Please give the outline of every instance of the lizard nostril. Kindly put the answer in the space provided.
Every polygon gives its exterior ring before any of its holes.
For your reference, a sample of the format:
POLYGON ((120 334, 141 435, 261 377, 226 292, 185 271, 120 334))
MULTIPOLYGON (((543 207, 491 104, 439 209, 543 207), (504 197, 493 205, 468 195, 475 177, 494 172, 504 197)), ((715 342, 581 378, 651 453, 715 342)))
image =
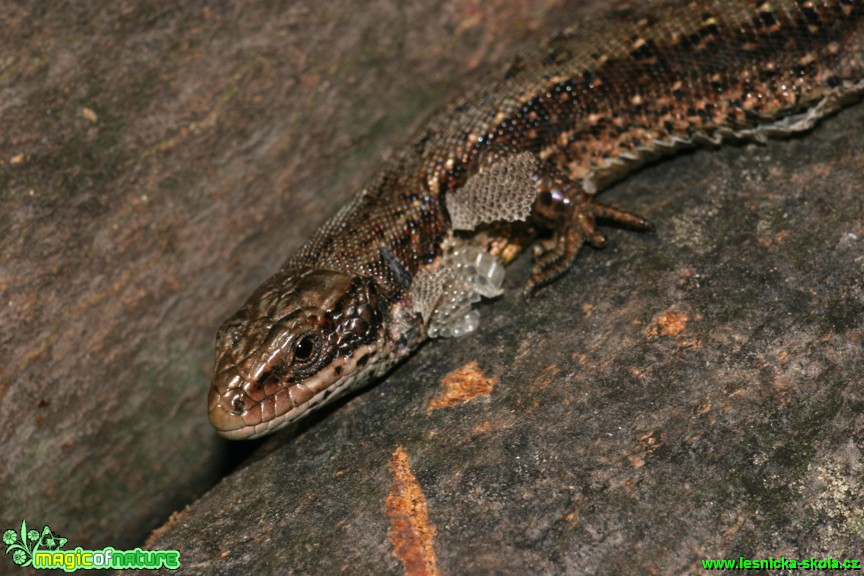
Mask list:
POLYGON ((240 415, 246 411, 246 401, 244 395, 241 393, 235 393, 232 399, 230 399, 229 404, 231 407, 233 415, 240 415))

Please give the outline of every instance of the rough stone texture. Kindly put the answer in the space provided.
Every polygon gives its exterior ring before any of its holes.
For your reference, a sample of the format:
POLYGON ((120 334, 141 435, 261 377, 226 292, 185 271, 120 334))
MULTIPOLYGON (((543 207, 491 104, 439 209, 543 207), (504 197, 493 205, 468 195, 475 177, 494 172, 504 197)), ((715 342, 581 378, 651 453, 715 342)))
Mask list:
POLYGON ((800 139, 693 153, 639 172, 604 195, 653 221, 654 234, 611 231, 607 250, 583 252, 574 271, 525 306, 518 297, 528 261, 513 265, 504 298, 483 307, 480 333, 465 339, 433 342, 372 388, 261 444, 217 443, 205 419, 204 404, 214 328, 334 208, 335 199, 361 181, 382 150, 405 138, 411 124, 482 60, 497 60, 507 53, 497 40, 548 4, 496 12, 504 4, 370 5, 357 14, 332 1, 289 6, 190 3, 165 11, 137 3, 86 12, 78 3, 44 15, 18 8, 10 20, 11 47, 0 52, 0 114, 12 126, 0 133, 0 291, 0 423, 0 527, 45 522, 77 545, 134 546, 148 529, 217 480, 222 461, 259 446, 255 455, 149 540, 148 548, 180 548, 184 574, 402 574, 402 565, 392 556, 385 502, 392 485, 390 461, 401 445, 424 495, 442 574, 693 574, 708 557, 860 557, 864 530, 864 293, 864 156, 864 105, 849 109, 800 139), (427 413, 445 375, 473 361, 497 382, 490 395, 427 413), (443 27, 454 44, 437 43, 443 27))
POLYGON ((527 273, 527 261, 518 262, 506 282, 511 290, 500 301, 484 306, 480 332, 463 340, 433 341, 374 388, 265 443, 255 458, 223 481, 147 544, 153 548, 180 548, 191 573, 400 574, 403 566, 391 555, 385 501, 392 482, 389 462, 397 447, 403 446, 426 500, 441 574, 701 574, 701 558, 860 557, 864 530, 864 393, 862 382, 864 330, 864 194, 864 105, 832 118, 806 136, 786 141, 699 151, 641 171, 605 195, 653 220, 654 234, 611 231, 608 249, 582 253, 576 270, 540 294, 528 307, 517 297, 527 273), (500 380, 491 393, 459 406, 427 412, 446 374, 475 360, 482 371, 500 380))
POLYGON ((482 64, 501 61, 519 45, 557 27, 576 2, 375 1, 358 4, 336 0, 283 2, 224 1, 169 3, 123 0, 115 2, 4 3, 0 53, 0 492, 0 529, 47 523, 73 545, 122 547, 140 543, 149 531, 217 481, 251 447, 219 441, 206 420, 206 404, 216 326, 350 193, 389 150, 482 64))

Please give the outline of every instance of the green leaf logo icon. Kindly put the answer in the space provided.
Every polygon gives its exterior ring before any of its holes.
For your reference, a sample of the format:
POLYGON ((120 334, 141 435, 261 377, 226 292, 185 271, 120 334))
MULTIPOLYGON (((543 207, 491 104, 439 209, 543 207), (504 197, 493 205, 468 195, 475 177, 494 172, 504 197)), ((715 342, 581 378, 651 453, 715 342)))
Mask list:
POLYGON ((7 545, 5 552, 7 554, 12 553, 12 559, 14 563, 20 566, 25 567, 30 565, 32 561, 32 553, 38 547, 39 533, 34 530, 27 530, 26 521, 22 521, 20 533, 20 543, 19 536, 15 531, 10 529, 3 532, 3 543, 7 545))

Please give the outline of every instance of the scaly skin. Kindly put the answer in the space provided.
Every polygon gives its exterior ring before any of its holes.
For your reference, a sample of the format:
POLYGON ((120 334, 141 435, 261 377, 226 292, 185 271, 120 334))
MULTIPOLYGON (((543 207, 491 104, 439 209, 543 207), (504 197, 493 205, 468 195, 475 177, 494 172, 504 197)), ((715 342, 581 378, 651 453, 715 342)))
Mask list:
POLYGON ((595 201, 593 194, 645 163, 684 147, 736 138, 757 139, 809 129, 820 119, 859 97, 864 89, 864 5, 861 1, 771 2, 669 0, 649 3, 630 11, 582 21, 523 56, 441 112, 371 179, 354 200, 324 225, 218 332, 215 374, 209 400, 209 418, 222 436, 239 439, 268 434, 386 371, 425 340, 434 315, 427 291, 448 268, 447 251, 483 234, 483 247, 518 244, 526 224, 534 231, 548 230, 551 236, 538 245, 526 295, 568 271, 582 244, 600 247, 605 241, 594 222, 604 220, 638 229, 648 227, 643 219, 595 201))

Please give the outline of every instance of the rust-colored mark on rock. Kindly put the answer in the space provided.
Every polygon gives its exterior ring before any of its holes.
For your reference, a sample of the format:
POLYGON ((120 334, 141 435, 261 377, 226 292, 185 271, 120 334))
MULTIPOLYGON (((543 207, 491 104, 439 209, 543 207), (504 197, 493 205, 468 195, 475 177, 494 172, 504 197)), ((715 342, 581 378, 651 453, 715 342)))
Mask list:
POLYGON ((772 236, 761 236, 756 239, 759 245, 765 248, 770 248, 776 245, 781 243, 785 240, 790 236, 790 232, 787 230, 782 230, 776 234, 772 236))
POLYGON ((665 441, 665 434, 663 431, 651 430, 639 436, 638 439, 644 450, 649 455, 654 453, 665 441))
POLYGON ((667 310, 657 315, 649 325, 643 331, 644 335, 649 338, 655 338, 659 336, 676 336, 684 330, 690 318, 686 313, 667 310))
POLYGON ((665 435, 663 431, 651 430, 638 436, 637 439, 640 445, 638 449, 633 450, 626 456, 633 468, 638 469, 643 468, 646 463, 646 458, 652 455, 659 447, 663 445, 665 439, 665 435))
POLYGON ((407 454, 402 446, 398 446, 394 452, 390 464, 392 475, 392 485, 386 500, 386 509, 390 522, 389 539, 393 548, 392 553, 404 566, 404 573, 408 576, 438 576, 437 557, 435 553, 433 540, 436 528, 429 522, 425 498, 420 486, 410 468, 407 454))
POLYGON ((170 533, 174 526, 180 522, 191 510, 190 506, 186 505, 182 510, 172 512, 167 521, 161 526, 154 529, 146 539, 145 544, 147 548, 156 548, 155 541, 162 536, 170 533))
POLYGON ((726 536, 731 536, 736 534, 742 527, 746 521, 747 517, 739 515, 734 525, 731 526, 721 533, 726 536))
POLYGON ((483 434, 511 428, 519 419, 513 415, 508 415, 503 417, 498 417, 491 420, 487 420, 476 425, 472 429, 475 434, 483 434))
POLYGON ((540 389, 544 389, 548 387, 551 382, 561 373, 561 368, 555 364, 553 364, 546 367, 534 381, 534 386, 540 389))
POLYGON ((485 376, 476 361, 471 361, 461 367, 452 371, 443 377, 441 381, 443 390, 429 402, 427 413, 437 409, 464 403, 480 395, 489 395, 499 380, 495 378, 485 376))
POLYGON ((98 116, 95 111, 88 107, 82 107, 79 112, 82 118, 92 123, 96 123, 98 120, 98 116))

